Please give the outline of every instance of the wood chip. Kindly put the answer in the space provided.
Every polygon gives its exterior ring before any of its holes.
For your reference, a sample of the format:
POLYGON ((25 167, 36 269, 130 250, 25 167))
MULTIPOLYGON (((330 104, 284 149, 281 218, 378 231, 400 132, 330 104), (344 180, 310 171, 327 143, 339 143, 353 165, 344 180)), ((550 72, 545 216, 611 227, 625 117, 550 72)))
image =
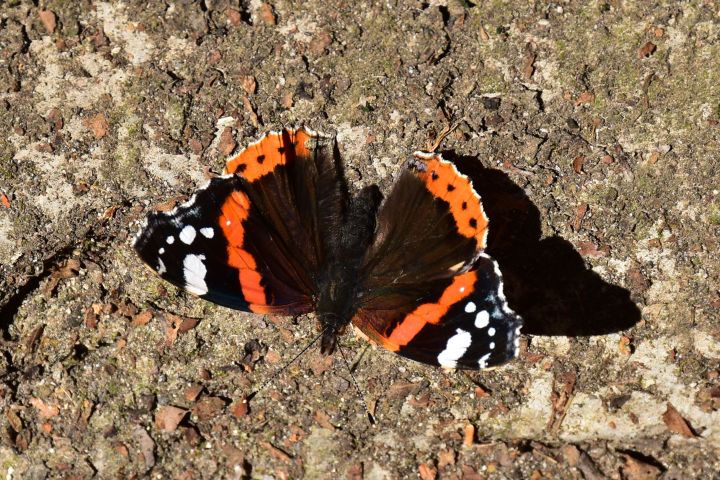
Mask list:
POLYGON ((454 465, 456 460, 456 452, 451 449, 441 450, 438 454, 438 468, 442 469, 444 467, 450 465, 454 465))
POLYGON ((559 430, 566 414, 573 396, 574 388, 577 378, 577 374, 573 371, 567 371, 557 375, 553 386, 554 390, 551 396, 552 401, 553 413, 547 425, 547 430, 552 432, 559 430))
POLYGON ((15 446, 22 452, 27 450, 32 439, 31 433, 27 429, 18 434, 15 440, 15 446))
POLYGON ((474 444, 475 440, 475 428, 473 424, 467 424, 464 428, 463 447, 470 447, 474 444))
POLYGON ((244 108, 250 117, 250 122, 255 128, 259 128, 261 126, 259 118, 247 96, 244 96, 240 99, 243 103, 244 108))
POLYGON ((187 332, 192 329, 196 327, 200 320, 186 317, 182 319, 182 320, 178 327, 178 333, 182 334, 187 332))
POLYGON ((126 445, 121 442, 118 442, 114 447, 116 452, 126 459, 130 458, 129 457, 129 451, 126 445))
POLYGON ((96 48, 100 48, 109 45, 109 40, 102 29, 100 28, 91 38, 95 47, 96 48))
POLYGON ((310 367, 312 371, 315 376, 320 376, 324 373, 331 368, 334 357, 329 355, 324 355, 316 353, 313 359, 310 363, 310 367))
POLYGON ((662 417, 664 422, 670 431, 681 435, 687 438, 692 438, 696 436, 689 424, 675 408, 672 404, 668 402, 666 410, 662 417))
POLYGON ((272 456, 280 461, 289 462, 293 459, 289 454, 282 450, 276 447, 270 443, 265 441, 259 441, 260 445, 267 450, 270 454, 272 456))
POLYGON ((247 416, 249 412, 249 404, 247 398, 242 398, 237 401, 232 405, 231 410, 233 416, 239 419, 247 416))
POLYGON ((593 103, 595 99, 595 95, 594 93, 589 91, 584 91, 586 92, 581 93, 577 99, 574 106, 578 106, 585 105, 593 103))
POLYGON ((609 252, 609 248, 599 248, 594 242, 590 241, 578 241, 576 245, 581 256, 586 256, 590 257, 599 258, 607 256, 609 252))
POLYGON ((40 418, 45 419, 49 419, 59 415, 60 411, 58 406, 46 404, 42 399, 36 397, 32 397, 30 401, 31 405, 38 411, 40 418))
POLYGON ((233 152, 237 145, 233 134, 232 127, 227 126, 229 127, 225 127, 220 137, 219 145, 218 145, 220 153, 224 156, 228 156, 233 152))
POLYGON ((618 348, 620 352, 623 356, 628 357, 632 354, 632 341, 629 337, 625 336, 621 336, 618 344, 618 348))
POLYGON ((578 156, 573 160, 572 165, 573 170, 578 174, 584 174, 583 167, 586 162, 586 157, 581 155, 582 156, 578 156))
POLYGON ((187 413, 187 410, 178 407, 166 405, 158 408, 155 415, 155 425, 158 429, 170 432, 175 431, 180 423, 187 413))
POLYGON ((255 77, 250 75, 240 76, 240 83, 245 92, 250 95, 255 93, 257 87, 257 83, 255 77))
POLYGON ((57 25, 56 15, 52 11, 46 10, 40 10, 39 13, 39 17, 45 28, 47 32, 52 34, 55 30, 57 25))
POLYGON ((660 469, 652 465, 632 457, 629 455, 625 455, 625 465, 622 469, 623 477, 627 480, 655 480, 662 474, 660 469))
POLYGON ((86 398, 82 403, 81 409, 78 413, 78 424, 81 429, 85 429, 87 427, 89 419, 93 412, 94 408, 94 403, 86 398))
POLYGON ((229 23, 235 27, 239 26, 242 22, 242 18, 241 13, 237 10, 232 8, 228 8, 224 11, 229 23))
POLYGON ((8 408, 5 413, 8 422, 15 433, 19 433, 23 428, 22 420, 20 418, 17 414, 15 409, 11 408, 8 408))
POLYGON ((427 464, 420 464, 418 468, 418 472, 421 480, 436 480, 438 472, 436 468, 427 464))
POLYGON ((91 117, 87 118, 82 121, 84 126, 92 131, 95 138, 100 139, 106 136, 109 129, 109 125, 105 116, 103 113, 99 113, 91 117))
POLYGON ((275 14, 271 5, 267 3, 262 3, 259 8, 259 15, 262 21, 269 25, 276 25, 277 19, 275 14))
POLYGON ((522 74, 523 80, 530 81, 535 71, 535 67, 534 66, 537 56, 533 49, 533 46, 530 42, 526 47, 526 51, 525 56, 523 61, 522 74))
POLYGON ((582 225, 582 222, 589 209, 589 205, 586 203, 582 203, 576 208, 576 212, 575 219, 573 223, 573 231, 579 231, 582 225))
POLYGON ((474 389, 474 393, 477 399, 478 398, 484 398, 489 396, 490 395, 487 390, 480 386, 476 386, 474 389))
POLYGON ((330 417, 325 411, 317 410, 314 415, 314 420, 323 428, 330 430, 334 430, 335 426, 330 422, 330 417))
POLYGON ((172 346, 176 340, 179 334, 185 333, 196 326, 199 320, 193 318, 183 317, 165 312, 163 315, 166 322, 165 333, 166 337, 165 344, 166 348, 172 346))
POLYGON ((274 350, 268 350, 268 351, 265 355, 265 360, 270 364, 279 364, 282 359, 279 353, 274 350))
POLYGON ((647 58, 653 55, 657 48, 657 46, 652 42, 649 41, 643 45, 638 51, 638 58, 643 59, 643 58, 647 58))
POLYGON ((478 33, 482 42, 487 43, 490 39, 489 35, 486 30, 482 25, 481 26, 480 24, 478 33))
POLYGON ((131 323, 131 325, 136 327, 143 326, 150 322, 153 317, 153 310, 145 310, 133 316, 131 323))
POLYGON ((206 397, 201 398, 192 409, 192 412, 197 416, 200 421, 206 421, 211 419, 220 414, 225 407, 226 401, 219 397, 206 397))
POLYGON ((580 457, 580 451, 575 445, 569 444, 561 447, 561 453, 565 461, 569 466, 574 467, 578 465, 580 457))
POLYGON ((193 384, 184 390, 184 399, 188 402, 194 402, 203 390, 203 386, 199 384, 193 384))
POLYGON ((364 476, 364 466, 362 462, 353 464, 347 469, 346 474, 346 480, 363 480, 364 476))
POLYGON ((387 397, 392 398, 404 398, 411 394, 417 393, 420 389, 421 385, 417 383, 407 382, 396 382, 390 386, 387 392, 387 397))
POLYGON ((192 152, 196 155, 200 155, 202 152, 204 147, 203 146, 201 141, 197 139, 194 138, 189 140, 188 145, 188 146, 192 152))
POLYGON ((317 56, 324 54, 326 50, 333 42, 333 38, 331 34, 325 31, 317 32, 311 41, 309 46, 310 52, 317 56))

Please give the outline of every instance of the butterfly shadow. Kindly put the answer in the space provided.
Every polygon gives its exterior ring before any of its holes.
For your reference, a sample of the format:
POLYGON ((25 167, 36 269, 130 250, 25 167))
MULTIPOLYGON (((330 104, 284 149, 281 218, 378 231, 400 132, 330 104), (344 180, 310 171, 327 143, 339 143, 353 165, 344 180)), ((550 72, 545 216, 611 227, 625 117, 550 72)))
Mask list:
POLYGON ((460 156, 451 151, 445 151, 443 156, 457 165, 460 171, 470 177, 481 198, 490 222, 487 252, 498 261, 505 280, 505 290, 510 306, 524 318, 523 334, 561 336, 584 336, 608 334, 630 328, 640 320, 640 311, 632 301, 628 290, 606 282, 597 274, 587 267, 582 257, 568 241, 558 236, 541 238, 540 216, 539 211, 522 190, 502 171, 483 167, 476 157, 460 156))

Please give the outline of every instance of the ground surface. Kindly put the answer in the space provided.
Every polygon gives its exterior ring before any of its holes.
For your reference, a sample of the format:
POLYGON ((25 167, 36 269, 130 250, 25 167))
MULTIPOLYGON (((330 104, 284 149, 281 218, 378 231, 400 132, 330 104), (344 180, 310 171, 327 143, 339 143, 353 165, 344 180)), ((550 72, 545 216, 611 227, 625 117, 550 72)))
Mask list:
POLYGON ((333 1, 71 2, 3 1, 0 8, 0 314, 3 333, 0 361, 0 472, 8 478, 166 477, 171 478, 525 478, 718 478, 720 443, 720 255, 719 141, 720 137, 720 5, 716 2, 557 2, 401 1, 365 2, 333 1), (241 398, 304 345, 315 328, 311 320, 255 317, 197 301, 155 278, 134 255, 129 242, 149 208, 183 198, 205 182, 209 171, 221 171, 224 156, 273 127, 305 124, 337 135, 352 186, 378 183, 386 191, 407 153, 430 145, 444 126, 459 123, 440 150, 469 169, 491 217, 490 249, 506 275, 510 303, 526 318, 521 357, 501 370, 476 373, 445 372, 405 360, 350 335, 343 338, 357 363, 356 376, 379 422, 369 426, 344 366, 309 352, 244 408, 241 398))

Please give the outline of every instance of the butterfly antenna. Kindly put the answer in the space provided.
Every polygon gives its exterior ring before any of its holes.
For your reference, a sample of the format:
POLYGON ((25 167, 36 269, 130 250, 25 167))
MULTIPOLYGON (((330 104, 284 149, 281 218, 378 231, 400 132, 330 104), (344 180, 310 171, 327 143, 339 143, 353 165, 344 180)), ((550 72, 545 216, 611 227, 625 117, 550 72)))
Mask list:
POLYGON ((281 373, 285 370, 293 363, 316 343, 324 334, 326 329, 324 329, 315 337, 298 353, 291 359, 281 366, 256 389, 248 395, 247 399, 248 401, 255 397, 257 394, 265 388, 281 373))
POLYGON ((365 398, 353 373, 351 366, 346 357, 339 343, 338 342, 337 346, 342 358, 347 368, 353 383, 364 407, 370 424, 375 425, 376 421, 367 404, 365 398))

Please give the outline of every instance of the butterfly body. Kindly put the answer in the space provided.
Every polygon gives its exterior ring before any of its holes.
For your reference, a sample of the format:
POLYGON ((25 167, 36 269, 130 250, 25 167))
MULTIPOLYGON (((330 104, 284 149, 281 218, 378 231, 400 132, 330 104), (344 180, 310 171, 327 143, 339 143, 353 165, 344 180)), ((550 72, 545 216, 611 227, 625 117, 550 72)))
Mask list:
POLYGON ((339 337, 351 322, 377 343, 394 352, 425 363, 454 368, 483 368, 503 363, 516 356, 521 319, 508 307, 503 291, 502 277, 496 262, 484 253, 488 220, 470 180, 437 154, 416 153, 406 161, 392 190, 385 200, 374 185, 351 196, 343 178, 335 139, 303 128, 272 132, 227 161, 226 174, 213 180, 187 203, 168 213, 151 213, 134 246, 140 255, 160 276, 200 297, 225 306, 250 312, 295 315, 316 312, 322 331, 321 352, 332 353, 339 337))
POLYGON ((321 328, 324 333, 321 342, 321 352, 328 354, 334 351, 338 335, 342 334, 356 312, 359 298, 362 294, 361 267, 364 255, 371 242, 375 227, 376 210, 382 197, 375 186, 363 190, 349 203, 340 232, 335 238, 336 244, 331 247, 331 254, 318 279, 316 310, 321 328))

